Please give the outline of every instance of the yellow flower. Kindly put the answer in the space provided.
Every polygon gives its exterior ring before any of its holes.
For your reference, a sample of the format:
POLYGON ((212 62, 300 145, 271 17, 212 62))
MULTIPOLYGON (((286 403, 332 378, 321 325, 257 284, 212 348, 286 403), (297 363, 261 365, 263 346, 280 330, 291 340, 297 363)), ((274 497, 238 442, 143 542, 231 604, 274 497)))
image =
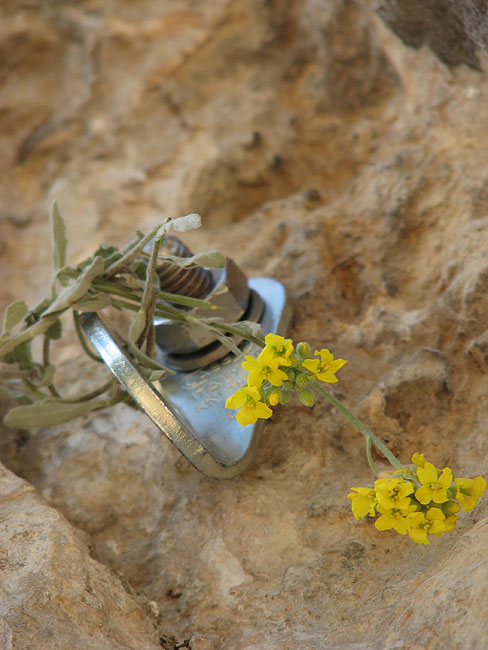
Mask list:
POLYGON ((370 487, 350 488, 354 491, 348 494, 348 497, 351 501, 351 505, 353 513, 356 519, 360 519, 368 513, 371 517, 375 516, 375 506, 377 502, 374 489, 370 487))
MULTIPOLYGON (((452 530, 456 527, 458 517, 454 515, 450 515, 445 519, 444 524, 444 530, 441 532, 447 533, 445 532, 449 532, 452 530)), ((436 537, 440 537, 440 533, 436 533, 436 537)))
POLYGON ((280 394, 279 391, 271 391, 268 396, 268 401, 271 406, 278 404, 280 398, 280 394))
POLYGON ((424 454, 421 454, 417 452, 413 454, 412 459, 412 463, 418 467, 422 467, 422 469, 425 465, 426 461, 424 454))
POLYGON ((398 510, 407 510, 411 504, 411 498, 408 496, 414 492, 414 487, 412 483, 400 478, 387 478, 385 479, 379 479, 375 481, 375 490, 378 502, 384 509, 389 510, 397 509, 398 510))
POLYGON ((441 504, 441 508, 443 512, 446 516, 453 515, 460 511, 460 506, 457 501, 453 500, 448 501, 441 504))
POLYGON ((417 475, 421 485, 415 492, 415 496, 421 504, 426 505, 432 501, 439 504, 448 500, 447 490, 450 486, 452 482, 452 470, 447 467, 443 469, 438 477, 438 471, 432 463, 426 462, 424 467, 418 467, 417 471, 417 475))
POLYGON ((457 500, 462 504, 463 510, 468 511, 473 510, 476 505, 479 498, 484 494, 486 487, 486 481, 482 476, 478 476, 473 479, 456 478, 455 481, 458 491, 456 495, 457 500))
POLYGON ((417 543, 422 544, 429 544, 427 534, 435 534, 437 536, 444 532, 447 532, 447 528, 452 529, 452 521, 446 526, 446 518, 440 509, 433 507, 428 510, 426 514, 419 512, 414 512, 408 515, 409 528, 408 532, 411 539, 417 543))
POLYGON ((407 516, 410 512, 414 512, 416 509, 416 505, 411 505, 406 509, 387 509, 378 504, 377 508, 381 516, 375 521, 375 527, 379 530, 388 530, 393 528, 395 531, 402 535, 406 535, 410 526, 410 522, 407 516))
POLYGON ((335 359, 328 349, 322 349, 318 351, 313 354, 320 356, 320 361, 316 359, 308 359, 302 362, 302 366, 315 375, 318 380, 329 383, 336 383, 338 380, 335 374, 338 370, 344 366, 347 361, 342 359, 335 359))
POLYGON ((250 424, 254 424, 258 418, 266 419, 272 416, 272 410, 265 404, 261 401, 261 396, 258 389, 253 386, 248 386, 240 389, 226 400, 225 408, 234 409, 240 409, 236 415, 236 419, 243 427, 250 424))
POLYGON ((279 363, 279 359, 273 359, 268 356, 262 356, 262 352, 256 360, 253 356, 246 355, 242 367, 249 372, 248 380, 248 384, 257 388, 261 386, 264 380, 268 381, 274 386, 279 386, 288 379, 288 375, 278 367, 279 363))
POLYGON ((261 354, 265 353, 265 354, 278 361, 279 365, 286 366, 290 366, 291 364, 290 356, 293 352, 294 348, 293 343, 291 339, 284 339, 284 337, 272 333, 268 333, 265 338, 265 348, 261 354))

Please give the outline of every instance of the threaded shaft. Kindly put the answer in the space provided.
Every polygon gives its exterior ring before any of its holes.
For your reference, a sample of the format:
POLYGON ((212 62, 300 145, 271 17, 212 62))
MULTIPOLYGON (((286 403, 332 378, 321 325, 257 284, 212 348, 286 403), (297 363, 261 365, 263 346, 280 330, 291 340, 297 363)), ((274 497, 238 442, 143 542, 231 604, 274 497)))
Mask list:
MULTIPOLYGON (((205 299, 213 285, 213 279, 211 274, 208 270, 201 267, 190 269, 182 268, 171 262, 167 261, 163 261, 157 265, 156 271, 159 277, 161 290, 190 297, 205 299)), ((191 251, 176 236, 167 236, 161 249, 161 253, 181 257, 192 257, 191 251)))

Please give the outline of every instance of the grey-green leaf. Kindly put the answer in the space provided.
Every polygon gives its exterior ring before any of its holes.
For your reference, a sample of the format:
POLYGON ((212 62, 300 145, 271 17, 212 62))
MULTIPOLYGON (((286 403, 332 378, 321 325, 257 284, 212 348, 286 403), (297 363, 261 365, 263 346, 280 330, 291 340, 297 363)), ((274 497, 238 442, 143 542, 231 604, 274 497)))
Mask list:
POLYGON ((163 366, 154 359, 153 359, 144 353, 138 348, 132 342, 128 341, 128 348, 130 352, 141 365, 151 370, 163 370, 171 374, 175 372, 163 366))
POLYGON ((146 311, 141 309, 137 313, 131 324, 129 331, 128 338, 131 343, 136 343, 140 336, 143 332, 146 326, 146 311))
POLYGON ((65 225, 62 217, 59 211, 58 206, 56 201, 54 201, 51 212, 52 245, 53 264, 55 272, 65 266, 66 260, 66 253, 67 243, 65 225))
POLYGON ((107 402, 100 400, 90 400, 90 401, 71 404, 55 401, 15 407, 8 412, 4 420, 6 425, 13 428, 34 429, 62 424, 80 416, 87 414, 95 409, 104 407, 107 402))
POLYGON ((73 306, 77 310, 83 312, 99 311, 107 307, 111 304, 110 298, 107 294, 103 293, 99 293, 92 295, 88 295, 76 302, 73 306))
POLYGON ((149 381, 152 382, 157 381, 163 378, 168 373, 164 370, 156 370, 151 372, 148 378, 149 381))
POLYGON ((91 287, 93 280, 104 272, 104 261, 102 257, 96 256, 92 261, 83 271, 74 283, 68 286, 61 291, 49 309, 43 314, 46 315, 61 311, 69 307, 74 303, 85 295, 91 287))
POLYGON ((221 268, 225 267, 226 261, 226 257, 218 251, 210 251, 206 252, 200 253, 190 257, 180 257, 167 254, 161 255, 158 256, 158 261, 169 261, 182 268, 192 268, 198 266, 209 268, 221 268))
POLYGON ((4 332, 8 333, 21 321, 28 311, 28 307, 24 300, 19 300, 10 304, 7 308, 4 316, 3 329, 4 332))
POLYGON ((53 340, 58 340, 61 338, 62 334, 62 324, 60 319, 58 318, 46 331, 44 335, 53 340))
POLYGON ((1 361, 8 364, 16 364, 22 368, 28 368, 32 366, 31 340, 27 340, 16 345, 16 347, 2 357, 1 361))
POLYGON ((232 324, 232 328, 242 333, 245 338, 250 336, 257 337, 262 337, 262 329, 261 324, 253 321, 244 320, 246 321, 240 321, 232 324))

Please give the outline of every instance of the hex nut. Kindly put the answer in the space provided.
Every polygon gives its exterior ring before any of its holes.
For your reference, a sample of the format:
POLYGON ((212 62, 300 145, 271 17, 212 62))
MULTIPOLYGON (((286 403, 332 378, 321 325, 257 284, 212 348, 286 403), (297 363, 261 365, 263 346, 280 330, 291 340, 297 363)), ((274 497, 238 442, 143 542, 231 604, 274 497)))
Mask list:
MULTIPOLYGON (((250 292, 246 277, 232 259, 227 258, 225 267, 221 269, 211 269, 214 282, 213 286, 203 299, 215 306, 221 307, 219 311, 212 312, 206 309, 200 308, 189 309, 189 313, 196 316, 206 318, 215 316, 227 322, 236 322, 242 317, 248 306, 250 292)), ((163 318, 156 317, 154 321, 157 345, 167 354, 189 354, 197 351, 217 340, 213 334, 197 327, 163 318)))

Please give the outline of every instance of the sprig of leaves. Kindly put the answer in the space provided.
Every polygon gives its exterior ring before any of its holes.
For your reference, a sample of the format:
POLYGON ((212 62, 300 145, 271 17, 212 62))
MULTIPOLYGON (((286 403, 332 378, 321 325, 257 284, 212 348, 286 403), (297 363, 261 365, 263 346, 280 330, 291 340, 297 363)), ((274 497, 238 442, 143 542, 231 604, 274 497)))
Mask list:
POLYGON ((241 353, 232 340, 231 335, 262 342, 253 323, 226 324, 217 318, 198 318, 180 307, 217 309, 206 301, 160 290, 156 266, 162 262, 189 269, 198 266, 222 268, 227 260, 221 253, 214 251, 183 258, 159 252, 168 232, 173 230, 179 232, 200 226, 200 217, 194 214, 174 219, 168 219, 145 235, 138 231, 134 240, 121 249, 101 244, 91 257, 76 265, 66 264, 67 241, 65 224, 55 201, 50 215, 53 269, 50 283, 51 295, 30 309, 23 300, 17 300, 6 308, 0 338, 0 399, 17 403, 6 415, 5 421, 8 426, 28 429, 64 423, 74 418, 130 399, 112 378, 84 395, 69 397, 55 384, 56 367, 51 358, 51 343, 63 337, 62 319, 68 312, 72 313, 82 349, 95 361, 101 361, 88 345, 79 322, 79 312, 99 312, 109 306, 135 313, 127 334, 117 333, 122 345, 144 376, 151 381, 162 379, 170 370, 156 361, 155 348, 154 316, 161 316, 213 332, 214 336, 236 354, 241 353), (35 360, 32 348, 33 339, 42 336, 42 358, 35 360), (146 252, 151 241, 151 253, 146 252))

